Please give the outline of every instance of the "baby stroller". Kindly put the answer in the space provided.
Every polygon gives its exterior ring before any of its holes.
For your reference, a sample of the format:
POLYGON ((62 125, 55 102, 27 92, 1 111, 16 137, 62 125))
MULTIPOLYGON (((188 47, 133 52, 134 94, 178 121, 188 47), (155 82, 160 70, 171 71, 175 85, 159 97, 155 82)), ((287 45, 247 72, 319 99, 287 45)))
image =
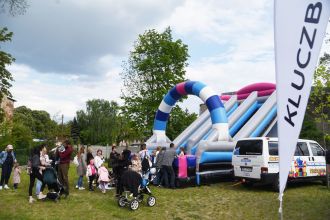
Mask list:
MULTIPOLYGON (((151 191, 148 186, 149 185, 149 181, 148 177, 146 178, 142 178, 140 174, 134 171, 128 170, 123 173, 122 177, 121 186, 118 186, 125 190, 125 196, 120 196, 118 200, 118 205, 121 207, 129 206, 132 211, 136 210, 139 208, 139 204, 143 201, 144 197, 144 194, 149 196, 148 197, 146 201, 148 206, 153 207, 156 203, 156 198, 152 195, 151 191)), ((119 193, 122 194, 122 191, 119 193)))
POLYGON ((60 198, 62 191, 63 193, 63 188, 57 177, 57 174, 54 168, 50 167, 47 167, 43 174, 43 181, 48 187, 49 191, 46 198, 55 201, 53 202, 58 202, 58 201, 60 198))

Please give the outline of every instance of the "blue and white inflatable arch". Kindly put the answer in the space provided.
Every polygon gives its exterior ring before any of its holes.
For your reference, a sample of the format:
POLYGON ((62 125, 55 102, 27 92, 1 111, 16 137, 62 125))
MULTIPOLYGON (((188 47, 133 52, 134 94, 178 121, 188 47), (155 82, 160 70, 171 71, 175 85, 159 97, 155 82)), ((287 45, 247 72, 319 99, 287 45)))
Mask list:
POLYGON ((154 142, 159 143, 165 143, 169 140, 166 136, 165 130, 166 132, 167 123, 171 110, 175 105, 178 100, 183 96, 188 94, 198 96, 206 105, 211 115, 212 127, 218 131, 218 141, 228 141, 229 139, 228 122, 225 109, 221 101, 219 96, 209 87, 202 83, 197 81, 187 81, 178 84, 171 89, 165 96, 160 105, 156 113, 153 129, 153 138, 154 142))

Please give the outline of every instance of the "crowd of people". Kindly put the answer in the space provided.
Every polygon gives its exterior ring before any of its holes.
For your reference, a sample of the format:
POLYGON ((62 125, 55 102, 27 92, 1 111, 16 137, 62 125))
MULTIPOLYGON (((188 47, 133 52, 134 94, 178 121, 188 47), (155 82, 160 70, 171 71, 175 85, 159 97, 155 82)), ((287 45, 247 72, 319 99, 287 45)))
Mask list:
MULTIPOLYGON (((76 171, 78 177, 75 188, 78 190, 85 190, 84 184, 84 177, 86 176, 89 191, 94 191, 95 187, 100 189, 102 193, 106 193, 106 191, 115 187, 117 198, 124 191, 123 184, 123 173, 128 170, 133 171, 142 177, 152 180, 153 184, 159 187, 175 188, 175 173, 172 165, 175 157, 184 155, 184 149, 177 155, 173 142, 169 148, 159 147, 151 153, 147 150, 145 143, 141 145, 141 150, 137 153, 131 153, 127 146, 121 153, 117 152, 117 147, 113 144, 107 167, 101 148, 97 150, 94 156, 90 147, 81 146, 77 153, 74 157, 73 162, 76 166, 76 171)), ((47 197, 43 192, 46 185, 44 178, 45 169, 52 168, 56 171, 58 179, 62 187, 61 194, 66 198, 69 194, 69 182, 68 173, 73 152, 73 148, 69 141, 64 141, 63 144, 52 149, 48 154, 46 145, 39 146, 33 149, 29 158, 27 166, 27 172, 29 175, 29 186, 28 191, 30 204, 35 202, 32 191, 35 186, 36 199, 43 199, 47 197)), ((16 190, 20 182, 20 178, 21 170, 16 158, 12 145, 8 145, 5 150, 0 153, 0 164, 2 167, 0 190, 5 189, 9 189, 8 183, 13 169, 13 186, 16 190)))

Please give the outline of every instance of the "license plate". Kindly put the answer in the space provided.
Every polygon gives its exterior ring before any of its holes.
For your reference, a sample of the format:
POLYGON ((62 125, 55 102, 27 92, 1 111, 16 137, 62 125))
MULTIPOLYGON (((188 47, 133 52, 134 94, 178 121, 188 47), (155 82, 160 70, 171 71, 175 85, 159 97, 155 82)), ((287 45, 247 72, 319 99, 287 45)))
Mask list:
POLYGON ((241 167, 241 171, 246 172, 252 172, 252 167, 241 167))

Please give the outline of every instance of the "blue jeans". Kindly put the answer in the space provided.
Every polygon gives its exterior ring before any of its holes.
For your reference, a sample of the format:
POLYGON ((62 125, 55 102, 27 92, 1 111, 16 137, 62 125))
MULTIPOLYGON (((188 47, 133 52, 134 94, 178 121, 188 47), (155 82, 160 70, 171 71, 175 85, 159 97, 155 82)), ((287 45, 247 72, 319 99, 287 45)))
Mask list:
POLYGON ((36 186, 36 195, 40 195, 39 194, 41 190, 42 182, 41 181, 37 179, 36 186))
POLYGON ((83 176, 79 176, 78 181, 77 183, 78 187, 82 187, 83 185, 83 176))

